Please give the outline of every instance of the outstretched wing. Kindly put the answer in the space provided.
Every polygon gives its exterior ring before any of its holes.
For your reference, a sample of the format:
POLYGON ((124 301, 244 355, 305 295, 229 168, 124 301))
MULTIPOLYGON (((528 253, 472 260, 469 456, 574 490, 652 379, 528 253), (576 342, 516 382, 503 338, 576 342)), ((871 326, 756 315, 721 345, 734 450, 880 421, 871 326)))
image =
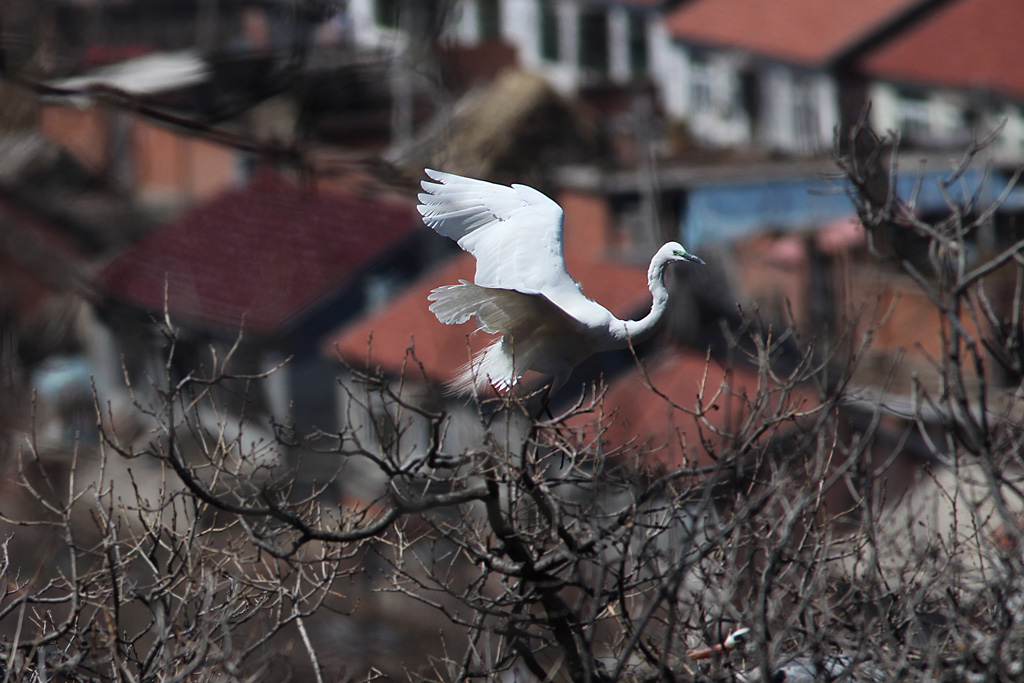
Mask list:
POLYGON ((475 315, 480 328, 489 333, 525 337, 541 334, 566 337, 586 334, 586 329, 582 323, 540 293, 525 293, 509 289, 484 287, 464 281, 460 284, 438 287, 427 296, 432 303, 430 309, 443 324, 462 324, 475 315))
POLYGON ((578 291, 578 287, 566 271, 563 248, 563 213, 558 204, 537 190, 523 185, 506 186, 427 169, 426 174, 436 182, 423 181, 418 209, 427 225, 439 233, 457 241, 460 247, 473 255, 477 263, 474 283, 485 287, 511 289, 522 292, 567 293, 569 289, 578 291))

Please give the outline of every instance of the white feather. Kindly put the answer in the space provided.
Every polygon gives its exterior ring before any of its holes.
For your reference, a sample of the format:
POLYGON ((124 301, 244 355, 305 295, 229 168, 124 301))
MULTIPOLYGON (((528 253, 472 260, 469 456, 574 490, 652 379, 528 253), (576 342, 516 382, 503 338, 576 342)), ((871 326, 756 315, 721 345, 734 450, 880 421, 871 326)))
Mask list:
POLYGON ((439 287, 429 294, 430 309, 443 324, 461 324, 475 316, 480 329, 503 337, 474 356, 449 386, 459 394, 492 386, 503 392, 517 383, 527 369, 555 375, 555 385, 565 381, 574 366, 594 352, 621 348, 650 334, 665 309, 668 296, 661 278, 666 263, 687 259, 699 261, 674 241, 663 246, 652 260, 648 276, 654 301, 650 314, 640 321, 620 321, 602 306, 584 296, 566 270, 563 249, 563 211, 554 201, 532 188, 522 185, 505 186, 427 169, 426 174, 435 182, 423 181, 418 210, 427 226, 450 238, 476 258, 475 282, 439 287))
POLYGON ((543 291, 549 287, 576 286, 565 269, 562 245, 563 211, 556 203, 538 191, 523 185, 505 186, 427 169, 427 175, 439 182, 423 182, 419 210, 426 224, 439 233, 457 241, 460 247, 474 255, 477 265, 474 282, 480 285, 528 291, 543 291))
POLYGON ((461 367, 456 376, 446 386, 452 394, 462 394, 485 391, 489 386, 501 392, 506 391, 521 379, 521 374, 517 373, 513 361, 513 356, 504 349, 504 340, 499 339, 475 355, 472 360, 461 367))

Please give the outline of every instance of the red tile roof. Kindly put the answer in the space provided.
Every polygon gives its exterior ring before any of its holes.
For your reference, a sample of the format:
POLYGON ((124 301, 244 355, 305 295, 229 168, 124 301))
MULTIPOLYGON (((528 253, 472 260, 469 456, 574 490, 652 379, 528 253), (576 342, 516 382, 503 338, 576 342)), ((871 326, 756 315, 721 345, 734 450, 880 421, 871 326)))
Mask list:
MULTIPOLYGON (((416 357, 423 365, 428 380, 440 383, 452 378, 456 372, 470 357, 467 335, 473 350, 480 349, 494 338, 482 332, 476 332, 473 323, 450 326, 442 325, 428 309, 427 294, 435 287, 456 283, 461 279, 472 281, 475 268, 474 261, 469 254, 460 253, 444 265, 422 278, 380 312, 366 317, 341 331, 326 344, 324 351, 331 358, 341 358, 350 363, 365 365, 370 342, 369 365, 397 375, 405 366, 407 349, 414 344, 416 357)), ((568 252, 567 269, 583 287, 584 293, 608 308, 613 314, 629 317, 649 306, 650 296, 646 281, 646 267, 628 265, 602 258, 592 253, 568 252)), ((418 367, 410 363, 405 375, 414 378, 421 377, 418 367)))
MULTIPOLYGON (((708 466, 730 445, 730 438, 751 415, 751 406, 762 399, 766 402, 758 410, 766 419, 789 410, 807 411, 819 404, 815 396, 810 390, 800 389, 785 393, 750 369, 742 366, 726 367, 693 350, 672 349, 646 365, 646 373, 651 385, 669 401, 651 389, 639 372, 626 373, 615 380, 608 389, 603 403, 602 438, 608 448, 625 448, 627 452, 643 453, 645 467, 660 466, 671 468, 708 466), (675 408, 670 401, 683 409, 675 408)), ((588 433, 595 433, 596 427, 593 415, 581 415, 575 425, 588 433)), ((784 433, 796 427, 796 421, 782 421, 776 431, 784 433)))
POLYGON ((774 58, 810 65, 823 65, 879 28, 893 21, 923 0, 866 0, 831 2, 827 0, 694 0, 684 3, 665 19, 670 35, 685 41, 720 47, 734 47, 774 58))
MULTIPOLYGON (((383 309, 363 317, 330 338, 323 348, 328 358, 340 358, 355 365, 362 365, 369 359, 369 367, 379 366, 388 373, 400 374, 406 361, 406 350, 414 344, 417 358, 422 362, 429 378, 434 381, 442 381, 453 376, 456 369, 468 360, 466 337, 473 329, 470 325, 442 326, 428 309, 427 293, 436 287, 456 283, 461 279, 472 280, 475 268, 474 261, 469 254, 461 253, 441 267, 430 272, 414 283, 383 309)), ((411 377, 418 377, 418 370, 411 365, 411 377)), ((478 348, 484 344, 478 342, 473 345, 478 348)))
POLYGON ((178 219, 125 250, 103 269, 96 282, 100 289, 115 298, 160 313, 164 308, 165 281, 168 289, 168 307, 173 318, 236 331, 243 320, 246 333, 270 335, 330 293, 340 289, 420 225, 412 206, 395 201, 307 190, 272 176, 264 176, 244 188, 228 191, 184 214, 178 219))
POLYGON ((1024 98, 1024 47, 1021 40, 1021 31, 1024 26, 1024 3, 999 0, 958 0, 939 9, 901 34, 898 38, 871 52, 860 64, 863 71, 874 77, 933 85, 944 85, 1000 92, 1018 98, 1024 98))

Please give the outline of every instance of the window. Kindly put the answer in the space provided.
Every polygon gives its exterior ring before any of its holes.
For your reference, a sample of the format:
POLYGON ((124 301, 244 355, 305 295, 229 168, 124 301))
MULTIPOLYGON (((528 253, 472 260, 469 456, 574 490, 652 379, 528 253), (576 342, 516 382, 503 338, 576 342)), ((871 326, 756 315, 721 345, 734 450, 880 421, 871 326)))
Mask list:
POLYGON ((551 3, 545 0, 540 0, 540 43, 541 57, 548 61, 559 61, 560 57, 559 22, 556 10, 551 3))
POLYGON ((906 93, 900 93, 898 108, 897 125, 903 140, 910 142, 927 140, 931 133, 931 124, 930 107, 926 98, 906 93))
POLYGON ((389 28, 398 28, 398 16, 400 0, 375 0, 374 7, 374 20, 377 25, 389 28))
POLYGON ((644 16, 631 12, 628 16, 628 53, 630 73, 635 76, 644 75, 648 68, 648 51, 646 25, 644 16))
POLYGON ((751 121, 756 121, 760 114, 761 110, 761 97, 759 75, 754 68, 748 67, 742 69, 739 73, 739 83, 741 103, 744 109, 751 121))
POLYGON ((797 79, 794 89, 794 132, 798 151, 812 153, 820 151, 819 131, 821 126, 815 83, 811 78, 797 79))
POLYGON ((694 55, 691 60, 691 87, 692 107, 693 111, 710 111, 713 106, 713 72, 710 64, 706 58, 702 56, 694 55))
POLYGON ((479 0, 478 7, 478 22, 479 36, 482 41, 497 39, 501 37, 501 22, 500 9, 498 0, 479 0))
POLYGON ((601 74, 606 74, 608 70, 608 20, 605 11, 595 10, 581 12, 579 19, 579 64, 581 68, 601 74))

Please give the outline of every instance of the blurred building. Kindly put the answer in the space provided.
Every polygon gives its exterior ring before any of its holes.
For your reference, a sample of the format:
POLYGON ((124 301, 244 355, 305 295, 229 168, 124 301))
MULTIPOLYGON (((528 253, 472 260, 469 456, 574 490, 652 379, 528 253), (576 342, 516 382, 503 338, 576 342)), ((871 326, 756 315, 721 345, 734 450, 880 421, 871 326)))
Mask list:
MULTIPOLYGON (((419 227, 411 208, 422 167, 432 166, 504 182, 527 182, 558 198, 565 208, 569 268, 592 296, 623 316, 644 314, 643 269, 657 243, 678 238, 712 265, 679 277, 666 333, 641 352, 670 368, 674 356, 728 358, 727 328, 739 324, 734 303, 757 308, 766 327, 792 325, 803 334, 846 337, 859 304, 877 301, 861 324, 878 326, 872 358, 856 381, 874 391, 892 358, 908 353, 887 392, 899 399, 926 367, 940 321, 909 280, 873 258, 829 155, 863 114, 877 130, 899 132, 902 176, 893 190, 920 217, 942 216, 949 201, 966 202, 988 221, 969 246, 977 257, 1016 240, 1023 201, 1007 169, 1024 159, 1024 72, 1017 68, 1016 7, 995 7, 995 0, 880 0, 835 6, 811 0, 351 0, 347 2, 58 2, 48 60, 23 47, 11 48, 8 71, 40 84, 34 121, 41 136, 147 218, 79 258, 106 325, 131 343, 148 337, 125 331, 162 318, 165 289, 171 317, 190 330, 189 362, 198 362, 209 342, 225 352, 243 325, 256 371, 294 355, 261 403, 268 413, 295 408, 308 428, 335 429, 347 410, 330 373, 346 374, 337 359, 396 378, 415 376, 422 400, 450 407, 440 385, 466 357, 467 330, 436 325, 426 308, 425 291, 467 271, 466 259, 419 227), (992 134, 993 140, 945 192, 951 161, 968 142, 992 134)), ((634 380, 633 357, 615 356, 580 367, 577 379, 634 380)), ((922 246, 894 231, 887 249, 920 260, 922 246)), ((131 354, 133 362, 152 365, 159 347, 151 330, 147 354, 131 354)))
MULTIPOLYGON (((752 474, 717 469, 718 455, 739 449, 752 460, 786 457, 813 435, 815 410, 836 408, 845 436, 876 438, 873 466, 891 468, 886 497, 896 502, 934 456, 921 436, 944 428, 944 415, 924 409, 913 424, 905 419, 918 390, 936 388, 943 319, 918 285, 887 258, 897 256, 927 272, 928 245, 895 227, 870 245, 831 156, 860 117, 900 137, 899 179, 891 189, 912 215, 935 221, 968 204, 965 216, 985 218, 964 254, 969 264, 1020 240, 1024 197, 1011 170, 1024 160, 1024 70, 1019 37, 1024 4, 980 0, 317 0, 64 0, 5 5, 2 94, 18 93, 31 104, 2 121, 29 122, 29 130, 0 130, 0 429, 13 434, 30 422, 29 397, 36 391, 39 441, 67 465, 76 445, 96 440, 93 393, 126 442, 153 436, 130 422, 158 402, 168 383, 224 372, 215 399, 225 412, 199 414, 202 429, 244 451, 275 443, 275 428, 297 438, 283 453, 303 490, 368 511, 388 482, 373 457, 390 449, 408 462, 470 452, 498 430, 493 410, 445 394, 445 383, 486 339, 471 325, 443 326, 428 311, 428 291, 473 275, 472 259, 424 227, 413 208, 423 166, 538 187, 564 206, 567 268, 589 295, 623 318, 646 314, 646 262, 659 243, 678 238, 709 264, 672 273, 673 307, 662 333, 634 350, 596 357, 580 366, 553 406, 564 406, 593 381, 607 386, 604 410, 569 425, 601 453, 633 459, 642 473, 683 466, 737 481, 752 474), (771 370, 783 377, 801 361, 796 336, 842 356, 867 336, 872 339, 836 407, 827 381, 785 388, 755 363, 758 343, 774 342, 771 370), (338 476, 340 457, 329 451, 347 438, 370 454, 338 476), (732 440, 752 418, 772 422, 772 429, 747 444, 732 440), (954 178, 951 174, 966 144, 994 136, 954 178), (169 365, 167 319, 178 330, 169 365), (299 441, 319 433, 321 454, 299 441), (383 399, 389 390, 415 409, 383 399), (448 416, 435 432, 431 416, 448 416)), ((367 596, 361 624, 339 609, 313 633, 338 659, 400 673, 412 634, 435 626, 367 596)), ((1016 277, 1011 268, 990 274, 989 304, 1012 320, 1016 277)), ((527 437, 526 418, 515 414, 499 425, 508 452, 527 437)), ((1023 379, 992 370, 966 377, 997 392, 1023 379)), ((834 509, 848 509, 852 491, 834 491, 834 509)))

